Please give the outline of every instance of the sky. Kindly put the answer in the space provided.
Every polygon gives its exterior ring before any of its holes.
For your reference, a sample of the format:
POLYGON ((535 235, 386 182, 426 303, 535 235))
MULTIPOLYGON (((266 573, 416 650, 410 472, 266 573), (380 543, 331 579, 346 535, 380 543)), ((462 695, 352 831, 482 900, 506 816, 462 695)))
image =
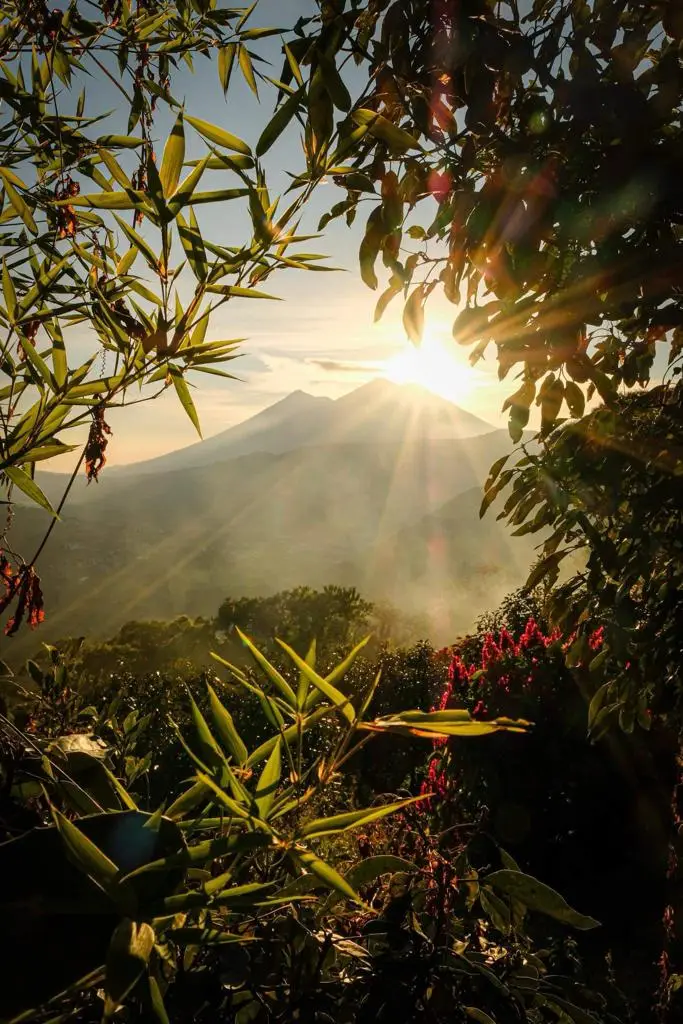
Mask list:
MULTIPOLYGON (((457 309, 435 293, 428 303, 424 353, 416 355, 401 323, 402 297, 396 297, 378 325, 372 322, 378 293, 373 293, 360 280, 357 255, 365 218, 361 213, 350 230, 342 219, 331 223, 318 239, 305 247, 329 255, 336 273, 307 273, 288 269, 269 278, 267 290, 282 299, 278 302, 240 300, 232 301, 212 318, 207 339, 245 337, 240 356, 227 367, 242 379, 231 381, 195 374, 198 385, 193 394, 205 438, 245 420, 298 388, 311 394, 336 398, 379 375, 400 381, 415 379, 497 426, 502 424, 500 410, 503 399, 512 389, 509 382, 498 383, 493 353, 473 371, 468 364, 468 353, 452 341, 451 328, 457 309)), ((263 92, 258 104, 238 72, 234 72, 227 100, 223 97, 215 61, 197 58, 194 75, 183 71, 172 79, 171 93, 186 106, 186 113, 214 122, 254 145, 273 109, 274 93, 263 92)), ((110 464, 119 465, 153 457, 195 442, 197 435, 172 389, 153 402, 111 412, 109 419, 114 432, 108 454, 110 464)), ((220 244, 235 244, 245 237, 246 217, 233 203, 196 209, 202 233, 220 244)), ((297 172, 304 166, 297 125, 292 124, 266 157, 271 196, 288 183, 285 171, 297 172)), ((285 27, 312 10, 310 0, 261 0, 249 24, 285 27)), ((304 216, 301 231, 315 231, 321 214, 346 194, 331 181, 320 186, 304 216)), ((104 77, 87 82, 86 113, 120 107, 118 94, 104 77)), ((276 37, 258 43, 258 51, 273 59, 272 75, 280 76, 281 41, 276 37)), ((155 125, 161 150, 173 117, 161 108, 155 125)), ((205 153, 204 144, 187 130, 187 160, 205 153)), ((76 342, 86 350, 93 342, 86 336, 76 342)), ((225 180, 204 186, 225 187, 225 180)))

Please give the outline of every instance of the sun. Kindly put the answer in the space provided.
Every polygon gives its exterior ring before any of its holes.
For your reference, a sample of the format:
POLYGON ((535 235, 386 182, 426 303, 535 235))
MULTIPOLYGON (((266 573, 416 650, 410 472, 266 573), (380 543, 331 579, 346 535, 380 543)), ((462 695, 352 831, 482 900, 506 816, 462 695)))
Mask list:
POLYGON ((454 402, 468 397, 476 387, 476 375, 470 366, 453 348, 453 344, 450 340, 444 341, 442 333, 435 328, 428 328, 421 345, 417 347, 409 343, 398 353, 388 359, 384 367, 383 376, 396 383, 405 384, 418 384, 438 395, 454 402))

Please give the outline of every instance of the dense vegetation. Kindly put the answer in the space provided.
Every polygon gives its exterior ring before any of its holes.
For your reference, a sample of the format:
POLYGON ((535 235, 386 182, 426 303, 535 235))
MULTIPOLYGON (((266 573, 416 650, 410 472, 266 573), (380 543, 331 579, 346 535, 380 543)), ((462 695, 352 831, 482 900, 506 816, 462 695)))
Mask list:
POLYGON ((501 379, 518 372, 507 406, 518 460, 497 459, 486 481, 482 515, 504 493, 501 515, 518 535, 539 535, 543 547, 523 593, 448 652, 359 641, 372 609, 348 591, 226 603, 218 615, 227 648, 196 669, 185 654, 155 663, 160 639, 186 632, 217 646, 213 621, 125 628, 113 644, 54 645, 17 675, 2 667, 0 903, 4 935, 0 1013, 7 1019, 208 1021, 371 1020, 551 1024, 679 1019, 683 987, 681 707, 681 293, 683 14, 679 0, 538 0, 533 1, 324 0, 285 30, 255 24, 255 14, 206 0, 96 0, 57 11, 41 0, 0 4, 0 245, 2 249, 0 468, 7 506, 0 558, 6 635, 40 626, 45 616, 39 562, 79 472, 95 481, 107 462, 108 409, 172 389, 199 430, 188 375, 224 373, 238 339, 207 340, 211 314, 229 300, 268 300, 264 281, 286 267, 301 273, 320 269, 319 254, 300 248, 299 220, 317 184, 331 178, 343 193, 322 220, 368 211, 360 252, 361 276, 377 289, 379 256, 389 278, 376 315, 401 294, 407 335, 419 346, 431 292, 440 287, 454 306, 454 341, 471 346, 473 363, 493 351, 501 379), (226 96, 237 74, 252 91, 277 94, 255 146, 189 112, 173 95, 178 68, 211 58, 226 96), (286 201, 271 197, 266 183, 267 155, 279 136, 299 123, 304 147, 286 201), (22 551, 12 541, 17 492, 53 517, 43 537, 22 551), (36 464, 74 451, 75 470, 54 506, 35 480, 36 464), (194 209, 218 203, 243 205, 235 239, 212 240, 194 209), (122 123, 102 122, 88 87, 105 77, 125 100, 122 123), (261 56, 275 36, 282 69, 274 80, 261 56), (523 436, 535 402, 541 420, 533 448, 523 436), (158 110, 173 116, 159 146, 158 110), (186 161, 186 132, 203 156, 186 161), (73 339, 87 336, 87 358, 73 339))

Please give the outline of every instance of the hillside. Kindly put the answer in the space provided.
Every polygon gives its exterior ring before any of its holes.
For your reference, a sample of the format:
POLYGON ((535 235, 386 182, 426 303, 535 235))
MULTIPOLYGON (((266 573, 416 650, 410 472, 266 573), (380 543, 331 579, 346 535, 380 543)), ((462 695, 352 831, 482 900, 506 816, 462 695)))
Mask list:
MULTIPOLYGON (((405 609, 438 607, 437 620, 460 629, 522 576, 520 561, 527 565, 528 545, 517 545, 520 559, 510 560, 508 533, 492 518, 478 522, 479 490, 492 462, 510 448, 507 431, 479 430, 484 423, 426 391, 375 381, 335 402, 296 394, 214 440, 220 452, 248 444, 293 444, 298 437, 306 442, 279 452, 255 451, 201 464, 189 449, 119 472, 104 472, 101 483, 76 493, 44 554, 40 566, 49 612, 42 639, 47 640, 69 633, 108 633, 131 618, 162 618, 180 614, 211 615, 226 594, 266 594, 302 584, 318 587, 331 583, 359 586, 369 597, 388 598, 405 609), (316 443, 309 430, 314 418, 329 417, 325 443, 316 443), (468 584, 467 622, 457 607, 464 582, 468 584), (162 471, 159 464, 183 457, 194 464, 162 471), (333 432, 328 410, 342 404, 345 411, 333 432), (473 597, 471 585, 482 580, 481 599, 473 597), (469 427, 476 435, 453 437, 469 427), (341 438, 341 422, 347 423, 347 438, 341 438), (361 440, 374 432, 375 441, 361 440)), ((32 547, 47 523, 43 512, 22 507, 13 534, 20 550, 32 547)))

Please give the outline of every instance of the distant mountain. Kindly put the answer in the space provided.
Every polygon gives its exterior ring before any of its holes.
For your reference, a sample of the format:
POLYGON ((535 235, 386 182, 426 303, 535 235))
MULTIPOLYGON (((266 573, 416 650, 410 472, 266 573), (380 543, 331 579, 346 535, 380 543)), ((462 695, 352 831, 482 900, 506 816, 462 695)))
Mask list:
POLYGON ((242 423, 201 442, 163 456, 122 468, 119 473, 154 473, 202 465, 256 452, 282 453, 302 447, 338 444, 398 443, 427 440, 457 440, 490 432, 494 429, 491 425, 417 385, 401 385, 377 378, 337 400, 312 396, 299 390, 242 423))
MULTIPOLYGON (((334 402, 298 393, 208 442, 127 470, 103 474, 103 483, 76 494, 47 546, 40 565, 49 610, 41 641, 88 631, 105 636, 130 619, 213 614, 226 595, 265 594, 303 584, 319 587, 329 583, 357 586, 373 598, 389 598, 405 609, 438 607, 438 636, 463 627, 521 577, 530 547, 510 539, 493 517, 478 522, 479 491, 493 461, 511 448, 509 436, 423 389, 375 381, 334 402), (205 463, 207 445, 214 454, 205 463)), ((47 522, 41 510, 22 508, 15 518, 13 541, 18 550, 31 549, 47 522)))

